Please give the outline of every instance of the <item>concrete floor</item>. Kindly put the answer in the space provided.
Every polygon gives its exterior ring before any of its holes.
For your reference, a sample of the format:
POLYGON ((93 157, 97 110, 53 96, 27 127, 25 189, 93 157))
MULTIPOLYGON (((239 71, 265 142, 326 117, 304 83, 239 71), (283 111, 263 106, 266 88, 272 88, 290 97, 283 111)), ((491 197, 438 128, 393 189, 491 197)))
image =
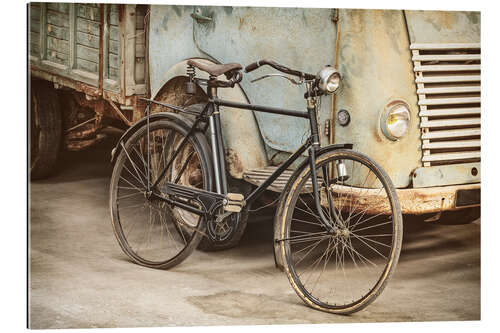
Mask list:
POLYGON ((29 319, 31 328, 139 327, 154 326, 237 325, 361 322, 480 320, 480 221, 461 226, 434 226, 414 218, 405 220, 405 231, 401 258, 394 277, 380 297, 365 310, 350 316, 331 315, 307 308, 294 293, 285 275, 274 267, 272 248, 272 225, 270 219, 251 221, 239 247, 227 251, 215 253, 196 252, 182 264, 168 271, 151 270, 131 263, 121 251, 113 235, 108 209, 108 189, 111 167, 108 163, 111 140, 98 147, 84 152, 63 154, 59 172, 49 180, 31 182, 31 218, 29 319))

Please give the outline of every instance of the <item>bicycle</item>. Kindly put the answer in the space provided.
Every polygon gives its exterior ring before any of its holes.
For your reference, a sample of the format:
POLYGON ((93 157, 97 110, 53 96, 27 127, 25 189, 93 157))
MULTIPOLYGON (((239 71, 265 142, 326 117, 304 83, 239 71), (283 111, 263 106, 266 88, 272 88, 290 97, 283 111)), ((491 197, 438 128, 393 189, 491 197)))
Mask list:
POLYGON ((274 239, 275 257, 280 262, 295 292, 310 307, 331 313, 348 314, 361 310, 375 300, 385 287, 397 264, 402 243, 402 214, 395 189, 389 177, 381 167, 367 156, 352 149, 352 144, 337 144, 321 147, 317 121, 317 104, 321 96, 335 93, 341 83, 340 73, 328 65, 315 75, 294 70, 269 60, 261 60, 247 66, 244 72, 249 73, 266 64, 282 73, 267 74, 253 81, 269 77, 282 77, 297 85, 305 85, 306 112, 218 99, 217 88, 232 88, 242 80, 242 66, 238 64, 208 64, 195 60, 188 60, 186 92, 193 95, 197 85, 206 85, 209 100, 206 104, 184 107, 147 99, 146 116, 124 134, 111 154, 114 165, 110 189, 110 208, 114 233, 123 251, 136 263, 147 267, 165 269, 177 265, 193 252, 204 236, 216 242, 231 235, 248 212, 248 207, 284 172, 307 151, 307 157, 293 172, 281 195, 276 214, 274 239), (230 107, 309 119, 311 136, 259 186, 246 195, 228 192, 219 107, 230 107), (152 103, 176 111, 148 114, 152 103), (208 72, 209 78, 203 79, 196 77, 196 69, 208 72), (227 80, 218 80, 220 75, 225 75, 227 80))

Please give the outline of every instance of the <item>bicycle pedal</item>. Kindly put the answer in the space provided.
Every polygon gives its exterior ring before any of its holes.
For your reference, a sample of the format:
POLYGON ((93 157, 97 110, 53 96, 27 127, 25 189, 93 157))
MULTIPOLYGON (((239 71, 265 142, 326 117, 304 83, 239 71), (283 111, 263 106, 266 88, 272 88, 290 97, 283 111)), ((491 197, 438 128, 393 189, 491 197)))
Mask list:
POLYGON ((240 212, 244 206, 245 204, 244 196, 242 194, 238 193, 227 193, 226 196, 224 203, 224 210, 228 212, 240 212))

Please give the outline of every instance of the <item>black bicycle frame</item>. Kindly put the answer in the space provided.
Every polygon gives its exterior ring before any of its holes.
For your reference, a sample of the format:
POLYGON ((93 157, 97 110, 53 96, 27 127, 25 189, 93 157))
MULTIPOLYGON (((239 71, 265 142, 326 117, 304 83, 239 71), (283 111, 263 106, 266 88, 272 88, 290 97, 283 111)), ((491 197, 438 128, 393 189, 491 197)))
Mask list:
MULTIPOLYGON (((177 152, 181 150, 191 135, 193 135, 199 123, 208 118, 208 126, 204 126, 204 130, 209 129, 216 184, 216 194, 223 195, 228 193, 221 122, 220 117, 219 106, 223 106, 255 111, 309 119, 311 131, 311 135, 301 147, 295 152, 281 165, 260 185, 249 194, 245 199, 246 204, 253 202, 256 199, 291 165, 308 149, 315 204, 322 223, 332 232, 335 228, 331 221, 324 216, 321 206, 319 191, 317 184, 317 176, 315 166, 315 156, 320 147, 317 119, 317 111, 316 106, 312 97, 307 98, 308 106, 306 111, 301 111, 251 104, 247 104, 219 99, 217 96, 217 87, 211 86, 209 80, 207 92, 209 100, 203 111, 197 116, 192 127, 177 149, 177 152)), ((189 209, 185 203, 176 201, 171 199, 161 198, 169 203, 197 214, 201 212, 198 208, 189 209)), ((174 153, 157 180, 153 183, 152 188, 154 190, 167 171, 170 166, 178 154, 174 153)), ((153 103, 177 110, 182 111, 180 107, 147 99, 148 104, 153 103)), ((328 175, 328 169, 323 170, 324 175, 328 175)), ((328 179, 325 179, 326 186, 328 186, 328 179)), ((329 200, 329 205, 333 204, 329 200)))

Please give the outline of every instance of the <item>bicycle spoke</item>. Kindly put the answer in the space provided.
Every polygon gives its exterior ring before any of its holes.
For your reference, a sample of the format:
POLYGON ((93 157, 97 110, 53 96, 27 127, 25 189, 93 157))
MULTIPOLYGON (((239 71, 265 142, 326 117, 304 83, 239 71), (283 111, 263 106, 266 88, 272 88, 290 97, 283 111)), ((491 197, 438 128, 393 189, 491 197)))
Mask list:
POLYGON ((376 249, 367 243, 360 237, 354 234, 352 235, 355 237, 371 249, 385 259, 387 259, 387 257, 382 254, 376 249))
POLYGON ((308 303, 326 310, 341 313, 364 306, 362 300, 369 296, 372 301, 378 295, 377 291, 385 286, 377 282, 388 277, 383 272, 394 268, 391 252, 395 244, 395 233, 400 231, 390 226, 398 222, 392 219, 397 215, 391 214, 385 218, 380 216, 388 212, 379 210, 384 204, 392 210, 393 194, 387 191, 391 187, 379 173, 379 168, 371 166, 369 160, 364 157, 357 158, 355 153, 330 152, 331 156, 340 156, 330 159, 320 159, 316 166, 318 175, 322 175, 325 183, 320 184, 321 206, 317 207, 310 202, 314 202, 314 193, 304 191, 305 179, 310 179, 309 173, 298 181, 291 194, 292 198, 282 214, 286 215, 289 210, 293 212, 285 223, 291 224, 287 234, 289 250, 283 252, 285 257, 289 255, 291 259, 285 259, 284 264, 289 266, 289 278, 293 281, 292 285, 300 297, 308 303), (335 233, 320 234, 322 226, 320 213, 335 223, 335 233), (335 179, 330 184, 327 180, 330 175, 335 179), (325 165, 331 166, 332 172, 327 171, 325 165), (374 204, 370 201, 372 197, 378 199, 374 204), (340 160, 344 167, 337 167, 340 160))
POLYGON ((157 189, 162 190, 166 183, 177 181, 182 186, 194 187, 188 182, 192 173, 201 174, 193 182, 197 188, 206 189, 205 183, 207 172, 200 162, 200 143, 193 139, 186 140, 182 150, 177 149, 186 136, 174 127, 170 127, 172 123, 166 120, 161 120, 145 125, 130 137, 126 143, 122 142, 122 150, 113 170, 112 195, 112 210, 116 235, 124 250, 134 261, 146 266, 162 268, 177 264, 188 255, 179 255, 186 251, 192 251, 201 239, 197 234, 206 236, 202 229, 204 220, 197 215, 177 207, 169 205, 153 196, 143 196, 156 178, 159 180, 157 189), (164 167, 170 163, 169 170, 164 167), (158 177, 163 173, 162 180, 158 177), (172 159, 175 153, 176 159, 172 159))

